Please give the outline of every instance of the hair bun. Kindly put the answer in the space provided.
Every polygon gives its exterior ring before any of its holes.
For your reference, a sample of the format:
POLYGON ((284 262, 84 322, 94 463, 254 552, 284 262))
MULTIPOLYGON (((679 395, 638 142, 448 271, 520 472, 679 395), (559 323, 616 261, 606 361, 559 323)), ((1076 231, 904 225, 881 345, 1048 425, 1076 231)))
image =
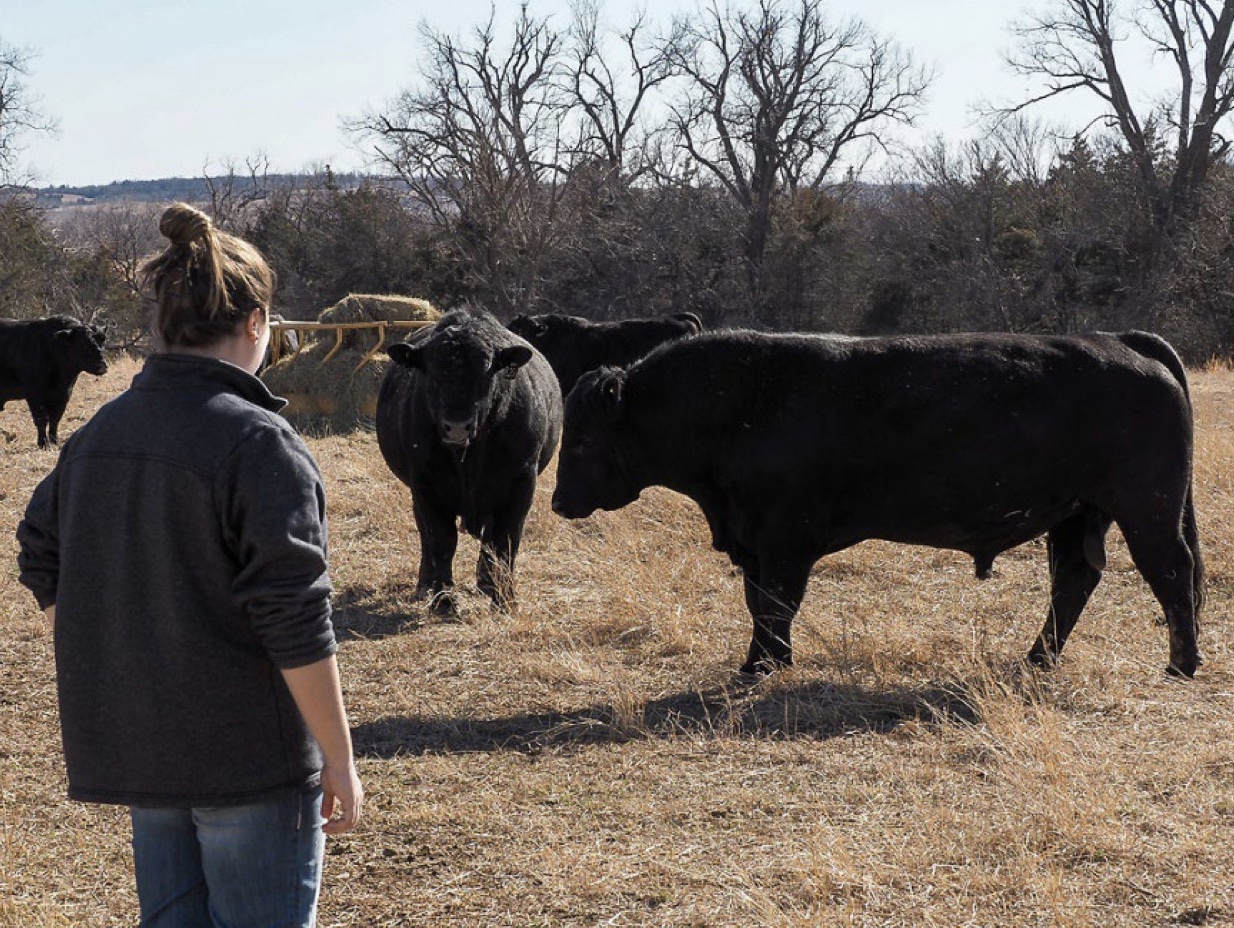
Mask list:
POLYGON ((185 203, 175 203, 164 211, 159 224, 159 231, 174 244, 187 245, 207 237, 212 227, 212 221, 205 213, 185 203))

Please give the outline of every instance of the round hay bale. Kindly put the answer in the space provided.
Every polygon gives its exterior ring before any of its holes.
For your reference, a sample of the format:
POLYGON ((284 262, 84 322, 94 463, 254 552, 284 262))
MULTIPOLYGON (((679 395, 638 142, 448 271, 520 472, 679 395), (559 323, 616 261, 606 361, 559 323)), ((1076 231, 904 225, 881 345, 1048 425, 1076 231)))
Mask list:
MULTIPOLYGON (((344 431, 368 424, 375 417, 377 397, 389 360, 383 349, 392 343, 405 339, 414 330, 389 326, 379 344, 378 331, 374 329, 342 330, 341 347, 335 331, 327 329, 306 331, 304 347, 296 354, 268 367, 260 376, 273 393, 290 401, 282 413, 299 428, 328 428, 335 431, 344 431)), ((320 313, 317 321, 324 323, 414 321, 435 322, 441 314, 427 300, 395 295, 351 294, 320 313)))
POLYGON ((366 424, 375 416, 377 395, 390 360, 382 355, 365 362, 366 351, 342 349, 325 361, 334 344, 332 339, 319 341, 306 347, 299 354, 266 368, 261 377, 273 393, 290 401, 282 414, 300 429, 326 427, 334 431, 346 431, 366 424))
MULTIPOLYGON (((318 321, 324 323, 342 323, 412 321, 434 322, 442 315, 428 300, 400 295, 351 294, 319 313, 318 321)), ((368 351, 375 346, 375 333, 370 330, 343 330, 343 349, 368 351)), ((392 327, 387 329, 382 346, 401 340, 408 334, 408 330, 392 327)), ((334 340, 334 333, 327 331, 313 332, 317 340, 334 340)))

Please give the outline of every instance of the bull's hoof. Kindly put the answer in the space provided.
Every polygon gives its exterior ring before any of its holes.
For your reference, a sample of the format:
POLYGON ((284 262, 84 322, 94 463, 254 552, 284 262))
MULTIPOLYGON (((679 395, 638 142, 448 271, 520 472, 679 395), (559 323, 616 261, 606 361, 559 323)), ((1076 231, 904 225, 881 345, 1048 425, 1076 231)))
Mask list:
POLYGON ((429 611, 436 616, 446 618, 454 618, 458 616, 458 601, 455 592, 451 589, 443 589, 433 595, 429 602, 429 611))
POLYGON ((1204 662, 1201 654, 1197 652, 1192 658, 1176 660, 1172 659, 1166 670, 1167 675, 1177 678, 1193 679, 1198 668, 1204 662))
POLYGON ((511 613, 515 610, 515 599, 510 591, 481 583, 478 590, 490 600, 491 609, 496 612, 511 613))
POLYGON ((762 679, 776 672, 792 666, 792 658, 780 659, 765 657, 754 660, 748 660, 739 668, 739 673, 744 676, 757 679, 762 679))
POLYGON ((1033 647, 1026 657, 1026 662, 1040 670, 1053 670, 1058 666, 1059 660, 1059 656, 1042 648, 1033 647))

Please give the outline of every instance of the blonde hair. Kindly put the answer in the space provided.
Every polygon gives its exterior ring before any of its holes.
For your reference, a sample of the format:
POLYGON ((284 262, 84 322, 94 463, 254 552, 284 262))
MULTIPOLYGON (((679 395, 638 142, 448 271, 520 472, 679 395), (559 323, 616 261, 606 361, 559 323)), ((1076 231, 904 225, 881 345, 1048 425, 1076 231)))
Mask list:
POLYGON ((154 323, 155 334, 165 347, 177 346, 192 347, 210 345, 233 333, 254 309, 261 309, 268 320, 276 281, 275 274, 260 252, 246 241, 216 228, 208 215, 186 203, 175 203, 165 210, 160 220, 159 231, 172 242, 164 251, 146 260, 141 269, 144 284, 153 289, 156 305, 154 323))

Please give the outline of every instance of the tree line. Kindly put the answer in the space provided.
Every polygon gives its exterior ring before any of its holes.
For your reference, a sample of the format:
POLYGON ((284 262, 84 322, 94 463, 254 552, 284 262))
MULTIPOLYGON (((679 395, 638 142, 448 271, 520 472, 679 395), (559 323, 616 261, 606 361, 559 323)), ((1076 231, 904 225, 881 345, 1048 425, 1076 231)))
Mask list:
MULTIPOLYGON (((708 324, 880 334, 988 330, 1059 333, 1136 327, 1162 332, 1195 361, 1234 351, 1234 276, 1230 250, 1234 178, 1222 129, 1233 105, 1234 0, 1150 0, 1133 12, 1110 0, 1047 0, 1015 27, 1009 62, 1036 88, 1021 100, 988 109, 988 132, 979 140, 899 150, 895 134, 922 114, 931 75, 904 46, 857 20, 839 20, 818 0, 702 1, 693 14, 658 26, 644 16, 610 29, 596 0, 579 0, 562 28, 523 5, 508 22, 491 17, 459 37, 422 25, 417 79, 384 107, 348 119, 347 130, 373 157, 372 175, 340 179, 326 167, 294 182, 269 172, 260 157, 208 183, 203 203, 223 226, 250 238, 268 254, 280 276, 279 311, 307 318, 349 292, 407 292, 446 306, 472 301, 508 318, 516 312, 565 312, 600 319, 692 310, 708 324), (1132 27, 1177 71, 1177 93, 1144 109, 1135 104, 1120 39, 1132 27), (1104 116, 1080 131, 1063 132, 1033 118, 1035 105, 1065 94, 1089 94, 1104 116), (873 157, 883 164, 877 184, 862 180, 873 157)), ((102 315, 132 341, 145 329, 136 269, 141 256, 157 246, 156 205, 127 203, 84 210, 58 230, 25 200, 10 195, 0 205, 0 308, 6 315, 102 315)))

